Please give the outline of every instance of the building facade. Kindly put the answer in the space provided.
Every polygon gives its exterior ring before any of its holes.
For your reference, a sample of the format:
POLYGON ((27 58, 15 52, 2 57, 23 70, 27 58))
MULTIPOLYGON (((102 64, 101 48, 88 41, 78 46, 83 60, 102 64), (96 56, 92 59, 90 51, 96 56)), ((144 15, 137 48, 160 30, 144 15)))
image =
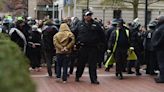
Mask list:
MULTIPOLYGON (((120 17, 124 19, 126 23, 127 22, 132 22, 133 20, 133 8, 131 4, 124 3, 126 7, 117 8, 116 6, 115 8, 113 7, 108 5, 104 6, 100 4, 101 2, 101 0, 90 0, 89 5, 90 9, 94 12, 93 17, 96 17, 103 20, 104 24, 105 23, 108 21, 114 19, 112 18, 120 17)), ((148 13, 147 11, 148 18, 148 22, 160 15, 163 15, 164 13, 164 8, 163 6, 164 2, 162 1, 158 2, 157 2, 149 5, 148 8, 148 13)), ((138 17, 140 21, 140 23, 144 25, 145 17, 145 4, 139 4, 138 15, 138 17)), ((82 20, 82 11, 84 8, 85 10, 87 6, 86 3, 82 3, 84 4, 77 4, 76 7, 76 16, 80 17, 82 20)))
MULTIPOLYGON (((56 0, 52 1, 55 3, 42 2, 46 0, 29 0, 29 16, 34 17, 41 19, 45 17, 44 16, 48 15, 52 18, 57 18, 61 19, 65 17, 71 17, 76 16, 82 19, 82 14, 83 10, 87 8, 87 6, 86 2, 82 2, 80 3, 75 0, 56 0), (49 5, 48 6, 48 7, 45 6, 49 5)), ((133 8, 131 4, 126 4, 125 2, 126 7, 116 8, 112 7, 108 5, 105 6, 100 4, 101 2, 101 0, 90 0, 89 5, 90 11, 91 9, 94 13, 93 17, 96 17, 103 20, 104 24, 105 23, 110 20, 111 20, 116 17, 120 17, 124 19, 127 22, 132 22, 133 20, 133 8)), ((149 21, 155 18, 160 15, 163 15, 164 13, 164 8, 163 6, 164 2, 162 1, 154 3, 150 5, 149 4, 148 11, 148 21, 149 21)), ((141 24, 144 24, 145 18, 145 6, 144 4, 140 4, 139 6, 138 13, 138 17, 140 20, 141 24)))
MULTIPOLYGON (((57 18, 59 14, 58 13, 58 6, 57 5, 53 5, 53 4, 52 0, 29 0, 28 5, 28 12, 29 16, 35 18, 39 19, 43 19, 44 17, 49 16, 51 18, 57 18), (53 16, 53 12, 54 10, 54 14, 53 16)), ((55 0, 54 1, 55 3, 55 0)))

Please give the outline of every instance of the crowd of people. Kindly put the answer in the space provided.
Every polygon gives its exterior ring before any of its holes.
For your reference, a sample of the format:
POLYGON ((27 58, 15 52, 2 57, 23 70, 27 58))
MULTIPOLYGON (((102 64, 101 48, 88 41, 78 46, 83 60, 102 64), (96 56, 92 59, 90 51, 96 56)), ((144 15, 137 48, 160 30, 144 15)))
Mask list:
POLYGON ((51 77, 53 76, 52 69, 52 65, 54 65, 54 75, 56 75, 56 81, 62 81, 66 84, 69 74, 73 74, 74 66, 76 67, 75 81, 79 82, 83 74, 86 64, 89 69, 90 80, 92 84, 99 84, 97 76, 97 68, 102 68, 103 64, 107 65, 106 66, 104 71, 109 72, 111 67, 116 66, 115 74, 117 78, 121 80, 124 79, 123 72, 130 74, 136 73, 137 76, 142 76, 140 69, 142 65, 146 65, 146 74, 155 75, 159 75, 155 78, 155 82, 160 83, 164 83, 164 61, 163 63, 164 48, 163 44, 164 38, 164 16, 160 16, 155 19, 149 23, 147 30, 140 24, 137 17, 132 23, 127 23, 121 18, 116 18, 108 22, 108 25, 105 26, 102 21, 96 18, 92 18, 93 12, 91 11, 86 11, 83 15, 83 19, 81 20, 76 17, 67 17, 61 21, 58 19, 54 19, 54 20, 46 18, 42 20, 37 20, 30 17, 25 18, 21 17, 14 18, 9 15, 1 19, 0 32, 7 34, 11 37, 11 40, 18 44, 22 51, 28 58, 30 60, 30 64, 29 71, 40 71, 43 63, 46 63, 48 75, 51 77), (127 59, 132 51, 138 57, 135 59, 127 59), (109 59, 113 59, 115 62, 108 62, 109 59), (131 69, 135 66, 135 72, 131 69), (159 69, 159 74, 155 73, 159 69), (41 62, 42 59, 45 62, 41 62), (107 58, 103 57, 107 56, 107 58))

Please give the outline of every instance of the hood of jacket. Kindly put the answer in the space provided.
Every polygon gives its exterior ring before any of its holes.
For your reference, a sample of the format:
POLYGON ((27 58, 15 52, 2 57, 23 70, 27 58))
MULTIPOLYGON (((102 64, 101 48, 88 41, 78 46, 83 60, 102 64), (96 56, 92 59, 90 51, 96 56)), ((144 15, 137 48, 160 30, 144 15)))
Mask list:
POLYGON ((71 35, 72 37, 72 33, 70 29, 66 23, 62 23, 64 24, 61 24, 60 29, 58 33, 56 35, 60 42, 61 43, 65 42, 71 35))
POLYGON ((54 43, 56 49, 56 53, 70 53, 73 45, 74 45, 75 41, 74 35, 73 34, 70 30, 67 24, 66 23, 62 23, 64 24, 61 24, 60 29, 60 31, 54 35, 53 39, 53 43, 54 43), (62 47, 65 47, 69 50, 65 52, 64 52, 60 50, 64 48, 62 47))
POLYGON ((67 24, 66 23, 62 23, 60 26, 60 31, 71 31, 67 24))

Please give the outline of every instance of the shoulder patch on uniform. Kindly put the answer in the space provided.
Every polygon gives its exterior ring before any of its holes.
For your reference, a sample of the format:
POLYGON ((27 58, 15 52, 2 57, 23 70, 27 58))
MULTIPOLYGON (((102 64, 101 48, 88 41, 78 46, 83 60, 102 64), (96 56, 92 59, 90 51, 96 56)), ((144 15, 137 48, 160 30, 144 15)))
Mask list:
POLYGON ((80 27, 83 27, 85 25, 80 25, 80 27))
POLYGON ((96 24, 92 24, 92 26, 96 27, 96 24))

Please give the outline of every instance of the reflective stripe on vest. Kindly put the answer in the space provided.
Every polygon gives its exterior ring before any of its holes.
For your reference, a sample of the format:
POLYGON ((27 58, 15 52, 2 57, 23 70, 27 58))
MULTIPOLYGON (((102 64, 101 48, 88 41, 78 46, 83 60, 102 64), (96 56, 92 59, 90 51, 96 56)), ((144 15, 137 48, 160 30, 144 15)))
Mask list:
MULTIPOLYGON (((115 52, 116 48, 119 35, 119 30, 116 30, 116 38, 115 43, 113 48, 113 52, 115 52)), ((125 30, 126 32, 127 37, 129 38, 129 30, 125 30)))

